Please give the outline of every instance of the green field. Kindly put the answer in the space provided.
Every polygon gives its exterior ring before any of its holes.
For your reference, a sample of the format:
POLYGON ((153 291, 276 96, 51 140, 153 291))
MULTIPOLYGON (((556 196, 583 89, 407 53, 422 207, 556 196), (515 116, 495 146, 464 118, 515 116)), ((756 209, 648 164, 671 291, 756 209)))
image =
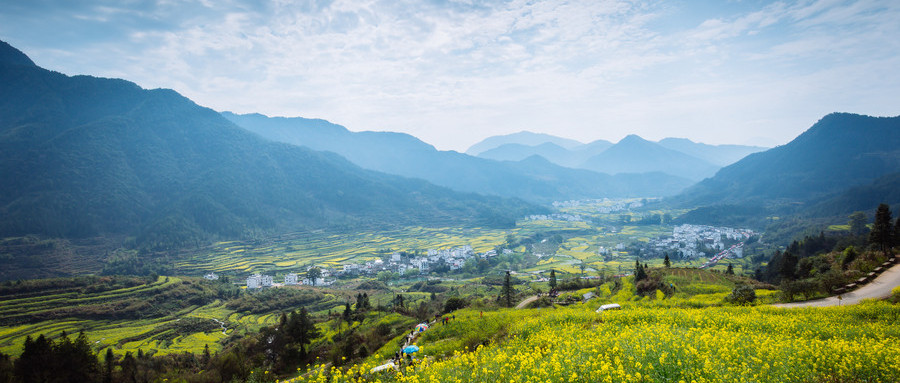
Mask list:
MULTIPOLYGON (((146 353, 163 354, 188 351, 199 354, 207 345, 214 352, 221 349, 223 339, 255 332, 261 327, 276 323, 281 311, 257 312, 238 311, 227 306, 237 298, 224 298, 217 289, 238 289, 194 278, 160 277, 155 281, 143 283, 136 277, 88 277, 84 278, 27 281, 28 289, 18 288, 14 283, 0 289, 0 352, 18 356, 26 336, 36 337, 41 334, 56 338, 63 331, 72 334, 84 331, 96 351, 110 347, 119 354, 140 349, 146 353)), ((341 304, 333 293, 323 293, 313 306, 326 311, 341 304)))

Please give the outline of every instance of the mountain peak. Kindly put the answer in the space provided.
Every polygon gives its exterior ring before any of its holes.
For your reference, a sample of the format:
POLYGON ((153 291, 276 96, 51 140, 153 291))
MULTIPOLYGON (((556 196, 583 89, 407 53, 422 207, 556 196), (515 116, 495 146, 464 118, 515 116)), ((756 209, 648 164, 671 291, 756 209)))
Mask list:
POLYGON ((643 144, 651 142, 635 134, 629 134, 617 143, 617 145, 627 144, 643 144))
POLYGON ((36 64, 26 55, 22 52, 4 41, 0 41, 0 64, 4 65, 25 66, 36 66, 36 64))

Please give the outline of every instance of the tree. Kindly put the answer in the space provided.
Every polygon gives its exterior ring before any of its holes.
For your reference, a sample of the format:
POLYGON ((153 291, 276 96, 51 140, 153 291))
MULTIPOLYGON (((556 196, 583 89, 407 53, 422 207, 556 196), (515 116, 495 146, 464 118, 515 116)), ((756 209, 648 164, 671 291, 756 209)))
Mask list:
MULTIPOLYGON (((106 352, 104 362, 104 366, 103 383, 110 383, 113 381, 113 377, 112 377, 116 361, 114 354, 111 347, 109 347, 106 352)), ((208 352, 208 345, 206 349, 208 352)))
POLYGON ((300 354, 305 364, 308 360, 307 358, 308 352, 306 346, 310 344, 313 340, 319 336, 319 331, 315 326, 314 322, 312 321, 306 308, 302 307, 299 313, 293 312, 288 327, 288 333, 292 341, 297 343, 300 348, 300 354))
POLYGON ((124 382, 133 383, 137 383, 137 364, 131 351, 127 351, 124 356, 121 362, 122 374, 124 382))
POLYGON ((893 233, 891 212, 888 205, 883 203, 878 206, 876 211, 874 224, 869 236, 870 243, 877 245, 883 253, 887 257, 893 244, 893 233))
POLYGON ((51 380, 53 359, 52 354, 52 342, 47 339, 42 333, 36 339, 32 340, 30 336, 26 336, 22 353, 15 364, 15 373, 19 381, 28 382, 46 382, 51 380))
POLYGON ((393 298, 392 302, 395 307, 403 308, 404 306, 404 299, 402 295, 403 294, 398 294, 393 298))
POLYGON ((318 279, 321 278, 322 273, 320 269, 316 267, 314 267, 307 270, 307 278, 312 286, 315 286, 318 279))
POLYGON ((456 310, 464 308, 466 305, 466 301, 459 297, 451 297, 444 303, 444 312, 449 313, 456 310))
POLYGON ((636 283, 645 279, 648 277, 645 270, 644 266, 638 261, 636 261, 635 268, 635 280, 634 278, 635 283, 636 283))
POLYGON ((205 369, 211 359, 211 354, 209 349, 208 344, 205 344, 203 352, 201 356, 200 365, 201 363, 201 368, 205 369))
POLYGON ((893 244, 900 244, 900 216, 898 216, 893 227, 893 244))
POLYGON ((387 283, 397 277, 397 274, 390 271, 384 270, 385 271, 381 271, 376 275, 376 279, 385 283, 387 283))
POLYGON ((730 263, 729 263, 725 272, 726 275, 734 275, 733 265, 730 263))
POLYGON ((671 266, 671 262, 668 253, 665 253, 664 262, 665 269, 666 268, 670 268, 671 266))
POLYGON ((584 272, 586 268, 586 264, 583 262, 581 262, 579 266, 580 271, 581 275, 581 278, 585 277, 584 276, 584 272))
POLYGON ((866 224, 867 217, 864 212, 860 211, 856 211, 850 215, 848 223, 850 227, 850 233, 857 236, 864 234, 867 229, 866 224))
POLYGON ((550 289, 556 289, 557 285, 557 278, 555 272, 555 270, 551 269, 549 280, 549 285, 550 289))
POLYGON ((351 306, 349 302, 346 302, 345 305, 344 311, 342 315, 342 319, 349 324, 352 318, 352 311, 351 306))
POLYGON ((507 271, 505 277, 503 286, 502 293, 506 307, 512 307, 512 288, 510 271, 507 271))
POLYGON ((793 280, 795 277, 796 267, 798 262, 798 258, 789 251, 785 251, 782 255, 780 268, 779 273, 783 280, 793 280))
POLYGON ((427 302, 423 301, 419 303, 419 304, 415 314, 418 321, 424 321, 428 319, 430 313, 429 312, 427 302))

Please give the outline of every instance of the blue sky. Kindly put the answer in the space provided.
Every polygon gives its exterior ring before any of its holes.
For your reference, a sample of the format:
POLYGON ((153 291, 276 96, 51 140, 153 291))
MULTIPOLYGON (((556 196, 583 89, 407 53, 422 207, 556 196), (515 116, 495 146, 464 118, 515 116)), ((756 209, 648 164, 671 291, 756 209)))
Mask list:
POLYGON ((786 143, 828 113, 838 111, 884 116, 900 115, 900 2, 895 0, 747 1, 485 1, 477 0, 393 1, 81 0, 0 0, 0 38, 27 53, 38 65, 64 73, 126 78, 146 88, 172 88, 202 105, 222 111, 328 119, 354 130, 407 131, 441 149, 463 150, 485 137, 528 130, 588 141, 599 139, 615 141, 633 133, 652 140, 680 136, 703 142, 776 145, 786 143))

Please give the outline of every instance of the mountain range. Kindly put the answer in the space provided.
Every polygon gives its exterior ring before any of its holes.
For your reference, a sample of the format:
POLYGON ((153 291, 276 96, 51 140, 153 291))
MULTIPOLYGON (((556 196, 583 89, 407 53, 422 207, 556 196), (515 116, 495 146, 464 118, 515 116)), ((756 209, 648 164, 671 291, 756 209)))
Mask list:
MULTIPOLYGON (((688 179, 658 172, 610 175, 582 169, 567 168, 533 155, 514 161, 499 161, 471 156, 453 151, 440 151, 410 135, 390 132, 352 132, 341 126, 324 121, 301 118, 268 117, 260 114, 239 115, 223 111, 222 115, 239 126, 272 140, 336 153, 364 168, 420 179, 459 191, 518 198, 544 204, 559 200, 605 197, 648 197, 673 195, 694 183, 688 179)), ((525 135, 532 138, 543 139, 546 135, 525 135)))
POLYGON ((730 164, 752 153, 759 152, 767 149, 761 147, 734 145, 708 145, 681 138, 667 138, 657 142, 652 142, 635 135, 628 135, 617 143, 601 140, 583 144, 562 138, 525 132, 521 132, 511 135, 490 137, 472 146, 466 153, 477 153, 478 157, 504 161, 518 161, 534 155, 538 155, 557 165, 573 168, 586 169, 601 173, 613 174, 658 172, 698 181, 713 175, 719 168, 730 164), (565 142, 565 147, 556 143, 565 142), (545 140, 533 145, 541 139, 545 140))
POLYGON ((231 123, 216 111, 199 106, 170 89, 145 90, 125 80, 65 75, 39 68, 24 54, 4 42, 0 46, 0 179, 0 236, 35 234, 53 237, 131 236, 145 249, 164 250, 201 243, 213 237, 240 238, 270 232, 339 225, 470 225, 507 226, 526 213, 543 209, 517 200, 457 192, 422 181, 362 169, 338 155, 266 140, 231 123))

